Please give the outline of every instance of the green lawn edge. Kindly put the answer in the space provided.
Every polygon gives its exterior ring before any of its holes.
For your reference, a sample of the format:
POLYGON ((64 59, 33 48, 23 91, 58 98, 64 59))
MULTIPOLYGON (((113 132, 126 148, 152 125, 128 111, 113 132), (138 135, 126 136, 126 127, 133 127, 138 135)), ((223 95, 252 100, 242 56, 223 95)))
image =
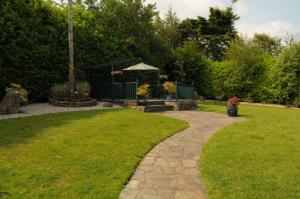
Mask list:
MULTIPOLYGON (((248 105, 240 105, 240 115, 246 118, 244 122, 232 124, 219 131, 208 140, 201 151, 201 157, 199 164, 201 175, 201 179, 208 194, 209 198, 215 199, 220 198, 258 198, 286 198, 295 199, 300 198, 300 132, 300 125, 298 121, 300 118, 300 109, 295 109, 248 105)), ((202 111, 216 112, 226 114, 226 106, 211 104, 199 104, 199 110, 202 111)))
POLYGON ((140 162, 146 154, 162 141, 188 127, 186 122, 159 114, 145 113, 130 109, 115 109, 111 110, 99 110, 67 112, 20 118, 4 120, 0 120, 0 128, 5 130, 0 132, 0 191, 5 191, 11 193, 13 198, 55 198, 59 197, 76 198, 93 198, 116 199, 123 188, 134 173, 140 162), (33 135, 30 131, 30 127, 41 132, 33 135), (93 126, 98 124, 102 130, 98 132, 93 126), (86 139, 95 135, 99 136, 99 139, 86 139), (84 129, 90 129, 91 133, 83 134, 84 129), (80 147, 80 153, 76 152, 76 147, 80 147), (107 149, 109 145, 113 146, 112 150, 107 149), (99 147, 100 155, 99 154, 95 147, 99 147), (62 147, 65 153, 60 154, 62 147), (42 126, 46 124, 46 129, 42 126), (64 165, 61 161, 66 161, 64 165), (60 134, 58 131, 65 132, 60 134))

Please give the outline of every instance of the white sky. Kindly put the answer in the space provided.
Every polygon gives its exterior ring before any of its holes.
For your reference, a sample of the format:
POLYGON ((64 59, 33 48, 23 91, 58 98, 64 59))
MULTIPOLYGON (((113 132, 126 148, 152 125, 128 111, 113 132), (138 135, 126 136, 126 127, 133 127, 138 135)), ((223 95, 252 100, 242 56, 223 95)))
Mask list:
MULTIPOLYGON (((298 10, 300 5, 300 0, 239 0, 233 7, 235 12, 242 18, 236 23, 237 30, 245 36, 250 37, 255 33, 266 33, 283 38, 289 33, 294 35, 298 38, 300 38, 300 24, 297 19, 300 15, 298 10)), ((188 17, 192 18, 198 16, 202 16, 207 17, 209 13, 209 7, 219 7, 223 8, 231 5, 231 0, 146 0, 147 3, 156 3, 157 8, 163 16, 170 6, 177 13, 178 17, 182 19, 188 17)))

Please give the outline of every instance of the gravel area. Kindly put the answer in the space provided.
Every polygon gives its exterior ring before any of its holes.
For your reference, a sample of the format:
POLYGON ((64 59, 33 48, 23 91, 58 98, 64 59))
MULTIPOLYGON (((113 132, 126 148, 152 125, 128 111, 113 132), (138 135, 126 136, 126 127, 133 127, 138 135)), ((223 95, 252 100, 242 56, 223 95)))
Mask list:
POLYGON ((37 103, 24 106, 20 108, 22 112, 23 113, 16 114, 4 115, 0 115, 0 120, 7 119, 15 118, 32 116, 36 115, 40 115, 52 113, 66 112, 77 111, 96 110, 103 109, 108 109, 121 108, 121 106, 115 105, 114 106, 109 108, 105 107, 103 107, 103 102, 98 102, 98 104, 96 106, 88 107, 70 108, 66 107, 59 107, 50 105, 47 103, 37 103))

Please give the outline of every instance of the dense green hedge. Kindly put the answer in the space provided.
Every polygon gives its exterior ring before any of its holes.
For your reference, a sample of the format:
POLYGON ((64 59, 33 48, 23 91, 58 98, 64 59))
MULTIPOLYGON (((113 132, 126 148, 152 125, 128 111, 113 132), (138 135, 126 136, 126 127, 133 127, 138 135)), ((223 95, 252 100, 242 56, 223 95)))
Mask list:
MULTIPOLYGON (((42 100, 47 98, 51 87, 55 84, 67 81, 68 65, 67 20, 67 10, 46 1, 40 0, 6 0, 0 2, 0 73, 1 77, 0 82, 0 97, 2 97, 6 86, 13 82, 20 84, 29 91, 29 98, 32 100, 42 100)), ((76 73, 77 79, 86 79, 86 67, 92 65, 101 64, 134 57, 140 57, 162 68, 168 60, 165 55, 169 50, 166 42, 161 40, 155 33, 153 28, 152 19, 155 14, 153 6, 147 6, 143 5, 142 1, 123 1, 111 0, 109 1, 102 1, 98 10, 88 9, 81 5, 74 5, 74 44, 76 73)))
POLYGON ((207 75, 202 81, 205 86, 205 90, 204 95, 209 98, 213 98, 216 96, 221 96, 225 99, 232 96, 237 96, 246 101, 257 102, 291 104, 296 103, 295 101, 300 94, 300 44, 296 43, 286 46, 282 49, 278 56, 274 56, 267 52, 259 46, 255 44, 251 40, 247 41, 242 39, 238 39, 232 43, 227 52, 227 60, 220 62, 210 62, 207 66, 207 75))

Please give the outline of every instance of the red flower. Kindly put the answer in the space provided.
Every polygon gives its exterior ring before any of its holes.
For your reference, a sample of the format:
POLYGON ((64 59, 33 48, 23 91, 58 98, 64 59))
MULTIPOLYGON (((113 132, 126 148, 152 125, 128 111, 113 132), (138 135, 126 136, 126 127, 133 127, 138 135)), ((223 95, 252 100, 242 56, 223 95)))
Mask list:
POLYGON ((231 97, 233 98, 229 98, 227 102, 233 105, 238 105, 240 103, 240 99, 236 97, 231 97))

